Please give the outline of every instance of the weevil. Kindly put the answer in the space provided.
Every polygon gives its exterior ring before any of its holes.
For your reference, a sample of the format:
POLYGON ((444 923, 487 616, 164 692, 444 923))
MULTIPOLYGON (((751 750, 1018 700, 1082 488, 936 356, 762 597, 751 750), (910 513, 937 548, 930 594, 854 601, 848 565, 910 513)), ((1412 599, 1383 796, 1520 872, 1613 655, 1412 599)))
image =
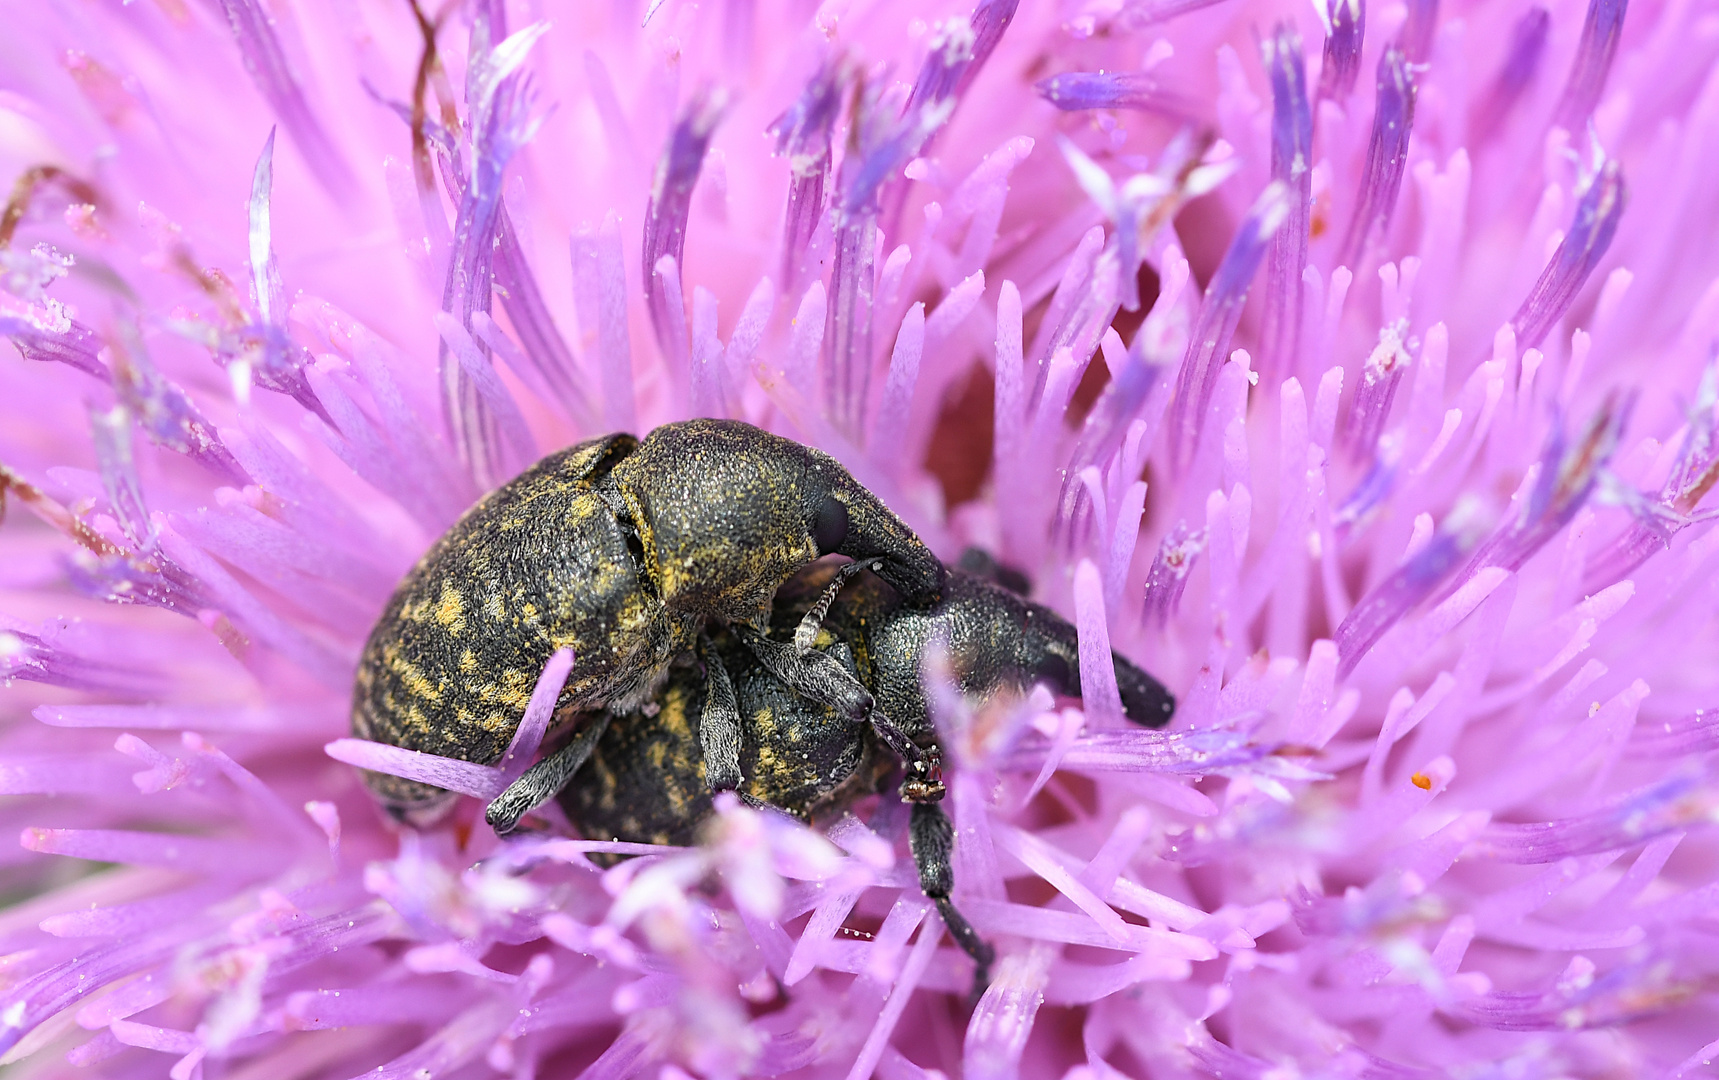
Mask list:
MULTIPOLYGON (((519 725, 540 671, 557 648, 572 648, 575 664, 557 703, 557 718, 604 710, 629 712, 655 697, 673 658, 699 645, 706 624, 765 628, 777 588, 802 567, 829 553, 865 560, 914 603, 936 599, 945 571, 909 528, 829 455, 740 422, 696 420, 659 426, 643 439, 617 433, 552 454, 475 505, 422 557, 393 594, 362 651, 354 689, 352 725, 356 737, 487 765, 500 759, 519 725)), ((859 681, 820 651, 806 649, 785 659, 785 673, 799 689, 858 721, 870 715, 872 700, 859 681)), ((421 824, 434 819, 453 798, 449 793, 412 780, 366 772, 368 786, 395 816, 421 824)), ((713 787, 730 789, 739 782, 737 715, 714 695, 702 719, 713 787)), ((511 793, 533 805, 554 793, 511 793)))
MULTIPOLYGON (((715 686, 731 686, 738 704, 742 798, 818 825, 840 815, 860 798, 898 784, 902 800, 910 804, 909 844, 923 893, 932 899, 958 945, 976 962, 975 989, 985 983, 995 952, 951 902, 954 829, 939 803, 945 794, 941 776, 904 775, 877 732, 795 692, 734 635, 718 634, 700 664, 681 662, 655 701, 632 713, 599 718, 572 741, 582 764, 558 798, 568 818, 587 838, 663 844, 692 843, 714 809, 700 749, 703 705, 715 686)), ((814 645, 856 675, 874 694, 877 704, 936 762, 942 757, 921 685, 927 649, 940 642, 950 676, 965 696, 982 703, 1040 682, 1067 696, 1081 692, 1075 628, 1052 611, 976 575, 950 570, 940 603, 915 608, 884 580, 862 572, 830 606, 814 645)), ((1176 702, 1163 685, 1124 657, 1112 654, 1127 716, 1143 726, 1160 727, 1171 719, 1176 702)), ((827 595, 838 570, 823 564, 802 572, 777 594, 774 638, 796 631, 827 595)))

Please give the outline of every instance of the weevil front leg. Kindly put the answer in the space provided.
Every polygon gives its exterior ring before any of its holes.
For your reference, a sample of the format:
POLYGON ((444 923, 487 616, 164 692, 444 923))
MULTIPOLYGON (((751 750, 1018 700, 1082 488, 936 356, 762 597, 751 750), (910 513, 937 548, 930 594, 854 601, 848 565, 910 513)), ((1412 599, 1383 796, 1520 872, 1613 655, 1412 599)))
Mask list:
POLYGON ((802 655, 795 646, 774 641, 747 626, 737 624, 735 628, 742 640, 768 671, 802 696, 834 710, 854 722, 868 721, 882 740, 907 765, 910 784, 924 785, 927 798, 940 798, 942 793, 940 761, 917 746, 901 728, 875 708, 874 697, 840 661, 829 653, 814 649, 802 655))
POLYGON ((827 707, 856 722, 867 718, 872 711, 874 700, 870 692, 835 658, 825 652, 814 649, 801 654, 795 646, 774 641, 745 624, 736 624, 735 629, 742 641, 770 673, 801 695, 827 707))
POLYGON ((525 814, 559 794, 588 759, 612 718, 608 712, 603 712, 565 746, 535 764, 487 805, 485 819, 499 836, 512 832, 525 814))
POLYGON ((838 568, 818 599, 802 618, 795 631, 794 645, 798 655, 805 656, 812 650, 818 632, 834 601, 845 583, 861 571, 868 569, 876 572, 882 569, 882 560, 862 560, 848 563, 838 568))
POLYGON ((936 905, 943 920, 957 944, 975 963, 972 997, 975 1001, 983 994, 989 983, 990 968, 995 959, 995 949, 984 940, 950 900, 953 881, 952 857, 954 842, 954 829, 946 814, 937 803, 917 802, 913 804, 909 835, 909 844, 923 891, 936 905))

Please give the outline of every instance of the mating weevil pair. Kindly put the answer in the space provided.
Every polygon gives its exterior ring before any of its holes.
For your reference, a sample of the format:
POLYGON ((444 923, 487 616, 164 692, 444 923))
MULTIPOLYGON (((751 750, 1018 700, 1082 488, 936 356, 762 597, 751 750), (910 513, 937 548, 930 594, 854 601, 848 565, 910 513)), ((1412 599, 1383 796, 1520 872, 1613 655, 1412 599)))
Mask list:
MULTIPOLYGON (((505 753, 540 671, 557 649, 571 648, 575 663, 557 703, 557 715, 639 707, 655 695, 673 659, 698 645, 707 623, 766 628, 777 588, 802 567, 829 553, 867 561, 914 603, 934 600, 944 578, 941 564, 907 527, 829 456, 738 422, 701 420, 661 426, 642 441, 619 433, 551 455, 474 506, 421 558, 386 606, 362 653, 354 692, 353 729, 357 736, 442 756, 490 764, 505 753)), ((822 653, 798 647, 791 656, 774 649, 772 662, 790 685, 853 718, 887 726, 861 685, 822 653)), ((452 801, 450 793, 412 781, 369 773, 370 787, 396 817, 429 821, 452 801)), ((736 786, 737 715, 719 698, 707 709, 705 747, 717 786, 736 786)), ((906 742, 896 732, 882 732, 894 745, 906 742)))
MULTIPOLYGON (((509 832, 527 810, 556 795, 587 836, 644 840, 685 839, 710 810, 709 791, 729 790, 812 821, 882 786, 903 762, 902 799, 913 804, 909 841, 923 887, 984 980, 992 951, 950 903, 952 830, 942 810, 941 756, 920 683, 921 660, 931 641, 944 641, 959 688, 977 697, 1043 680, 1064 693, 1080 692, 1074 629, 1050 611, 965 572, 948 572, 895 516, 828 456, 743 424, 693 420, 656 429, 642 443, 620 434, 554 454, 477 505, 436 544, 400 586, 366 645, 354 694, 354 734, 412 749, 489 764, 500 758, 517 728, 538 672, 557 648, 572 647, 576 662, 557 704, 557 717, 593 714, 592 722, 493 801, 486 816, 499 832, 509 832), (823 554, 854 558, 843 567, 821 566, 784 583, 823 554)), ((1167 722, 1174 702, 1157 681, 1118 656, 1115 671, 1129 717, 1152 727, 1167 722)), ((392 812, 409 821, 427 821, 452 796, 417 782, 367 773, 368 783, 392 812)))

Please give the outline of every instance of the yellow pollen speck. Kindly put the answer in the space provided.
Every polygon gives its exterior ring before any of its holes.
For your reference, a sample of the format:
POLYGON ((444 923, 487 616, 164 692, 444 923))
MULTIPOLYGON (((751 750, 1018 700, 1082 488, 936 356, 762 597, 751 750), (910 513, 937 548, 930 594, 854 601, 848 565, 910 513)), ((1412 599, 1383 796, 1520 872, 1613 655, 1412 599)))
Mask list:
POLYGON ((1417 771, 1411 777, 1411 782, 1417 787, 1423 790, 1429 790, 1433 787, 1433 782, 1432 778, 1421 772, 1417 771))

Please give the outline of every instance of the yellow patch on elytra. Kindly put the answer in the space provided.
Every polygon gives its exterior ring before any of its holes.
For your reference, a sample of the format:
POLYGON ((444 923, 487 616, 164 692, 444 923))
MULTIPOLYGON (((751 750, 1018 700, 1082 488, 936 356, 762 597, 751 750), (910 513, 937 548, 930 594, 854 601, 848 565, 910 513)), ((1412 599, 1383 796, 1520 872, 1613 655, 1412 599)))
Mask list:
POLYGON ((529 703, 531 692, 535 686, 536 676, 527 672, 511 669, 502 673, 500 686, 491 684, 482 688, 480 692, 485 701, 502 704, 515 711, 515 715, 524 710, 529 703))
POLYGON ((442 700, 439 686, 402 657, 396 655, 388 665, 410 694, 415 697, 439 704, 442 700))
POLYGON ((462 652, 458 665, 460 671, 465 674, 475 673, 479 668, 479 662, 475 653, 469 649, 462 652))
POLYGON ((567 505, 562 524, 571 531, 582 531, 583 526, 595 517, 599 500, 590 496, 581 496, 573 500, 567 505))
POLYGON ((459 636, 465 628, 463 595, 454 585, 445 582, 435 608, 434 616, 437 623, 450 631, 452 635, 459 636))
POLYGON ((650 624, 656 613, 655 604, 636 591, 628 594, 617 616, 616 620, 620 627, 631 633, 635 633, 650 624))
POLYGON ((677 742, 683 742, 691 737, 691 731, 686 712, 686 702, 684 696, 677 691, 671 691, 664 702, 656 720, 659 726, 666 730, 677 742))
POLYGON ((678 783, 670 783, 664 791, 671 810, 677 816, 683 813, 690 800, 686 789, 678 783))
POLYGON ((601 756, 597 756, 592 761, 587 763, 587 770, 594 771, 600 790, 606 793, 608 798, 612 800, 612 794, 617 787, 618 781, 613 771, 601 756))

